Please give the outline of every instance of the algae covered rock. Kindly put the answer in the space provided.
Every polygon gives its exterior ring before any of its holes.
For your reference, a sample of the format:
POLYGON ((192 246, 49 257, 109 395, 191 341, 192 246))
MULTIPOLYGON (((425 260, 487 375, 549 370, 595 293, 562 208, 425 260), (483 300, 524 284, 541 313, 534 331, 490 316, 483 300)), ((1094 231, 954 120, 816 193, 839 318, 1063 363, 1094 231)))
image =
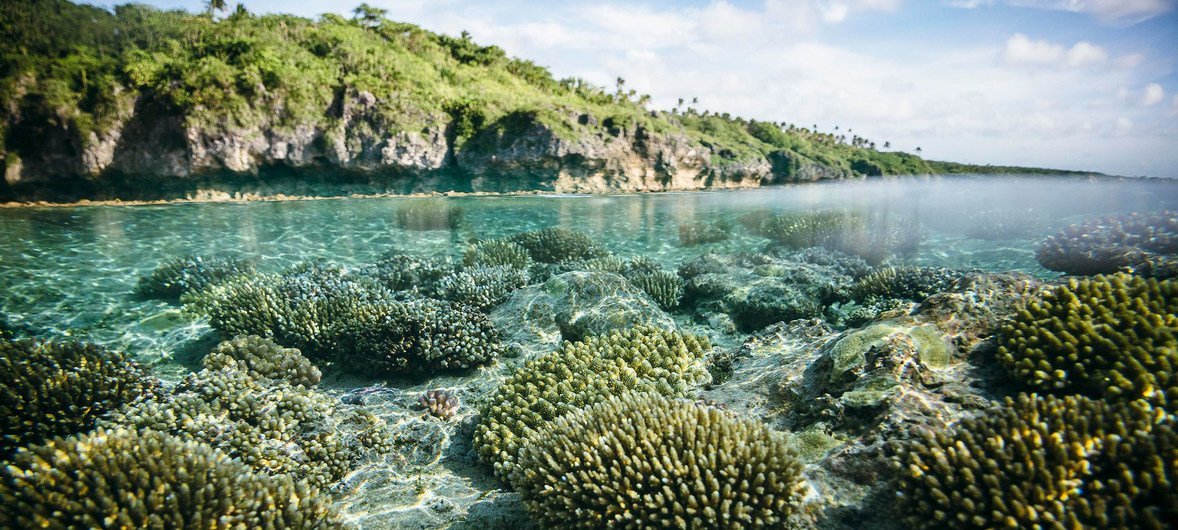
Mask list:
POLYGON ((627 391, 652 392, 674 397, 683 396, 691 388, 706 381, 709 375, 700 362, 711 346, 706 338, 648 327, 637 327, 627 331, 592 337, 576 343, 567 342, 558 350, 528 362, 504 382, 487 401, 481 412, 481 420, 473 437, 480 459, 494 467, 496 475, 505 479, 512 470, 517 452, 528 435, 553 419, 627 391))
POLYGON ((193 256, 185 256, 170 260, 161 264, 148 275, 140 278, 137 290, 142 295, 161 298, 177 299, 186 293, 203 289, 209 286, 233 277, 254 272, 254 263, 240 258, 216 256, 211 257, 193 256))
POLYGON ((569 272, 552 277, 542 284, 530 286, 516 291, 492 313, 492 319, 508 333, 517 328, 527 328, 520 336, 534 335, 551 337, 553 330, 557 330, 565 340, 576 340, 595 335, 600 335, 637 326, 654 326, 666 329, 675 329, 675 323, 650 296, 622 276, 605 272, 569 272))
POLYGON ((314 386, 320 381, 322 373, 298 349, 284 348, 267 339, 255 336, 244 336, 220 343, 203 360, 204 367, 213 370, 224 368, 233 368, 243 371, 252 377, 284 380, 293 385, 314 386))
POLYGON ((1148 279, 1120 273, 1115 275, 1071 280, 1036 299, 1031 299, 1015 317, 1002 327, 997 356, 1000 362, 1020 380, 1038 389, 1077 392, 1114 399, 1146 399, 1159 404, 1178 395, 1178 280, 1148 279))
POLYGON ((57 440, 19 452, 12 464, 0 471, 0 528, 247 528, 260 529, 332 529, 345 527, 342 517, 333 509, 330 498, 305 483, 287 477, 258 474, 229 456, 204 444, 149 430, 98 430, 88 434, 57 440))
POLYGON ((1141 401, 1125 404, 1110 404, 1078 396, 1060 398, 1025 394, 964 421, 950 431, 928 432, 898 446, 893 462, 897 478, 899 506, 912 524, 922 528, 1169 528, 1178 518, 1178 441, 1174 417, 1141 401))
POLYGON ((624 394, 558 418, 530 436, 523 445, 510 479, 533 515, 545 528, 781 528, 800 507, 806 489, 801 467, 785 436, 758 422, 688 401, 669 399, 658 394, 624 394))
POLYGON ((122 353, 107 351, 95 345, 73 342, 12 341, 0 338, 0 459, 6 458, 18 447, 42 442, 53 437, 70 435, 90 429, 100 417, 142 396, 157 391, 158 382, 122 353))
POLYGON ((1150 277, 1167 278, 1178 276, 1178 210, 1146 213, 1134 213, 1109 216, 1070 226, 1045 240, 1036 253, 1036 259, 1046 268, 1076 275, 1109 274, 1122 271, 1150 277))

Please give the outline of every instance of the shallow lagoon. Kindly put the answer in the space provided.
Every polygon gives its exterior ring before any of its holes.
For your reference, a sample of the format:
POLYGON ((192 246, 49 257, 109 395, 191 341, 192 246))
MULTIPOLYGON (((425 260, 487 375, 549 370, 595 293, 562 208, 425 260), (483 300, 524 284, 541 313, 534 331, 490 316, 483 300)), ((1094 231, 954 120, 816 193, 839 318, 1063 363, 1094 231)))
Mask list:
MULTIPOLYGON (((1023 273, 1046 279, 1060 276, 1035 262, 1035 249, 1044 238, 1066 225, 1108 212, 1155 211, 1178 208, 1178 186, 1169 181, 1130 181, 981 177, 921 178, 802 185, 743 191, 597 196, 482 196, 427 198, 356 198, 279 202, 197 203, 154 206, 94 206, 0 209, 0 309, 19 333, 82 338, 132 353, 166 380, 174 381, 198 365, 198 357, 217 342, 208 324, 172 303, 144 298, 135 293, 138 279, 172 257, 229 253, 257 260, 261 271, 275 272, 305 261, 329 261, 352 267, 372 262, 392 251, 458 259, 470 242, 554 226, 580 230, 620 257, 650 257, 669 271, 707 252, 727 255, 764 250, 771 242, 741 226, 736 220, 753 212, 853 211, 870 220, 920 229, 920 245, 885 263, 1023 273), (679 226, 696 221, 732 223, 730 239, 689 246, 680 243, 679 226), (449 212, 461 211, 461 221, 451 226, 449 212)), ((519 504, 472 455, 473 408, 488 397, 518 358, 476 371, 415 380, 387 380, 329 373, 322 386, 327 393, 361 402, 392 426, 398 446, 392 453, 351 473, 336 497, 350 519, 364 528, 436 528, 464 521, 468 528, 519 526, 523 512, 519 504), (451 388, 463 396, 463 409, 452 423, 423 419, 415 401, 424 389, 451 388)), ((741 396, 748 388, 737 385, 701 396, 772 421, 777 416, 768 404, 741 396)), ((722 331, 682 310, 672 315, 680 327, 711 336, 722 349, 738 349, 750 334, 722 331)), ((756 383, 762 367, 780 377, 790 377, 781 356, 754 357, 734 377, 756 383)), ((854 498, 858 489, 830 480, 816 484, 838 502, 854 498)), ((846 520, 827 527, 853 527, 858 521, 846 520)), ((773 333, 752 345, 772 343, 773 333)))
POLYGON ((461 208, 464 220, 451 230, 405 229, 396 212, 404 208, 437 208, 439 199, 399 198, 351 198, 280 202, 190 203, 155 206, 94 206, 0 209, 0 308, 13 324, 51 336, 67 334, 133 352, 145 361, 159 361, 208 331, 208 326, 181 313, 176 305, 134 296, 137 280, 160 263, 176 256, 233 253, 257 259, 262 271, 276 271, 306 260, 324 260, 350 265, 373 261, 390 251, 440 256, 460 256, 467 242, 552 226, 580 229, 620 256, 647 256, 673 270, 679 263, 706 252, 729 253, 761 250, 769 241, 736 227, 730 240, 685 247, 679 244, 678 225, 695 221, 730 220, 755 210, 790 211, 852 209, 921 225, 925 235, 917 250, 891 263, 998 271, 1020 271, 1047 278, 1059 275, 1038 266, 1033 253, 1039 241, 1062 226, 1102 213, 1161 210, 1178 206, 1178 186, 1169 181, 1084 181, 1066 178, 1014 178, 1006 176, 918 178, 804 185, 737 191, 591 196, 542 195, 449 197, 439 201, 461 208))

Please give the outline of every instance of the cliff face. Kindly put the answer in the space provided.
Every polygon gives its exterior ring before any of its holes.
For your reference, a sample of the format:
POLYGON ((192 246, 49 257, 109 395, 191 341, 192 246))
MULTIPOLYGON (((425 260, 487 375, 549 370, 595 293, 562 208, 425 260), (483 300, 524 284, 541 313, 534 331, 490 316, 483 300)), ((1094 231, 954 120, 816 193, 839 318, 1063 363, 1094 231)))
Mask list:
MULTIPOLYGON (((38 125, 45 117, 10 113, 9 132, 33 137, 19 156, 6 156, 0 200, 82 198, 168 198, 206 189, 232 191, 262 184, 271 174, 336 174, 394 191, 482 191, 499 192, 532 190, 577 193, 690 190, 710 188, 754 187, 770 183, 851 177, 849 172, 803 160, 792 161, 785 153, 739 159, 693 138, 681 128, 655 131, 641 125, 605 127, 594 116, 573 114, 556 120, 524 112, 511 114, 482 128, 461 142, 455 137, 452 117, 443 113, 423 116, 421 130, 397 130, 374 110, 383 103, 367 92, 358 92, 338 100, 330 121, 278 127, 264 120, 249 127, 199 125, 183 113, 142 96, 123 107, 103 132, 91 132, 85 141, 78 141, 67 127, 38 125)), ((332 176, 317 179, 330 185, 332 176)))

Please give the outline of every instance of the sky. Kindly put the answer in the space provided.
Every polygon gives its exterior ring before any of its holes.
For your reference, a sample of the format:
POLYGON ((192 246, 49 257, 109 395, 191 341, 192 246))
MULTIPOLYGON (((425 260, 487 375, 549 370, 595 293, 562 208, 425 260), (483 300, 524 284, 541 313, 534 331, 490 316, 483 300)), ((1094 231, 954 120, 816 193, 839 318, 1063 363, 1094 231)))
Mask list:
MULTIPOLYGON (((671 109, 679 98, 700 100, 697 108, 833 131, 836 127, 910 153, 920 146, 924 158, 984 164, 1034 166, 1096 171, 1120 175, 1178 177, 1178 0, 610 0, 557 2, 538 0, 368 0, 368 4, 388 10, 388 18, 455 35, 465 30, 480 44, 493 44, 550 69, 557 78, 577 76, 611 89, 620 76, 627 87, 652 96, 654 108, 671 109)), ((245 7, 253 13, 283 12, 312 17, 327 11, 350 15, 351 5, 331 0, 243 0, 245 7)), ((147 3, 164 8, 204 9, 200 0, 155 0, 147 3)))

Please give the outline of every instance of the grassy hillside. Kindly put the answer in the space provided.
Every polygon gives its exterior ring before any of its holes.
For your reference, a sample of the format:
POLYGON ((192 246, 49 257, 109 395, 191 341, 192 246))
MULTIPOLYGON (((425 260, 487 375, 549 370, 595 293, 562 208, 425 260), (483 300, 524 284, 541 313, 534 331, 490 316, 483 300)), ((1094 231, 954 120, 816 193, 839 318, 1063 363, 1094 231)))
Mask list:
POLYGON ((647 97, 619 87, 609 91, 575 78, 557 80, 545 69, 529 61, 507 56, 501 48, 476 44, 466 34, 456 37, 432 33, 417 26, 388 20, 382 11, 362 5, 351 19, 329 14, 315 20, 283 15, 256 16, 241 9, 221 19, 179 11, 163 11, 140 5, 121 5, 110 11, 60 0, 14 0, 0 5, 0 102, 4 109, 0 127, 5 162, 17 161, 24 154, 44 147, 38 140, 45 130, 64 130, 74 146, 84 148, 144 98, 154 102, 156 111, 182 116, 186 126, 229 130, 263 123, 281 130, 304 126, 335 127, 346 94, 368 93, 381 103, 374 108, 383 134, 418 130, 440 119, 452 120, 449 140, 456 150, 479 131, 512 123, 502 117, 523 114, 570 138, 582 133, 575 116, 591 116, 605 129, 643 128, 655 132, 677 131, 705 145, 723 161, 785 160, 775 171, 787 176, 809 160, 845 172, 872 175, 974 170, 965 166, 928 162, 910 154, 877 151, 867 140, 839 138, 786 124, 751 121, 689 109, 652 113, 647 97))

